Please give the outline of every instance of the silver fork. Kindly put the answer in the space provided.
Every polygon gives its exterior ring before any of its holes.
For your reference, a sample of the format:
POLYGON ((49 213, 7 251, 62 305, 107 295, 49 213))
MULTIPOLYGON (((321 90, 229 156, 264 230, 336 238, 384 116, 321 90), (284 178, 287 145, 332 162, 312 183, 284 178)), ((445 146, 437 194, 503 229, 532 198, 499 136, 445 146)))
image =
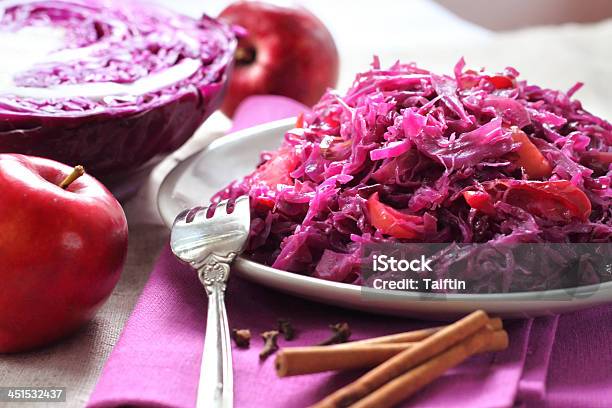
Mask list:
POLYGON ((233 382, 230 334, 224 300, 226 285, 230 270, 230 264, 238 254, 242 252, 246 244, 250 226, 250 209, 248 196, 242 196, 235 200, 233 211, 228 213, 228 201, 223 201, 218 204, 212 217, 206 218, 210 207, 196 207, 182 212, 176 217, 171 234, 171 248, 176 257, 189 264, 197 270, 199 278, 206 290, 209 301, 208 305, 206 333, 197 398, 197 408, 233 407, 233 382))

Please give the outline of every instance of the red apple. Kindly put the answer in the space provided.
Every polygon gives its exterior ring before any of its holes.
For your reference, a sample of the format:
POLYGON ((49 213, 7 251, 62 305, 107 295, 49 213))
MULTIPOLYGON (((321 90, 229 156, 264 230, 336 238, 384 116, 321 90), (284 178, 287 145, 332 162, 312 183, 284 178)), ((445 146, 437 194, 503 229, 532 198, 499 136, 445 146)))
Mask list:
POLYGON ((235 68, 230 80, 228 92, 222 105, 222 112, 231 117, 239 103, 248 96, 259 94, 271 94, 287 96, 310 106, 316 103, 328 87, 334 87, 337 82, 339 66, 339 57, 333 38, 321 21, 306 9, 284 7, 253 1, 239 1, 226 8, 219 16, 221 20, 245 28, 247 33, 240 38, 235 56, 235 68))
POLYGON ((126 257, 128 233, 126 218, 120 205, 104 186, 88 175, 79 176, 68 166, 46 159, 20 155, 0 154, 0 352, 17 352, 44 345, 68 335, 89 320, 108 297, 117 283, 126 257), (72 172, 75 179, 65 189, 59 186, 72 172))

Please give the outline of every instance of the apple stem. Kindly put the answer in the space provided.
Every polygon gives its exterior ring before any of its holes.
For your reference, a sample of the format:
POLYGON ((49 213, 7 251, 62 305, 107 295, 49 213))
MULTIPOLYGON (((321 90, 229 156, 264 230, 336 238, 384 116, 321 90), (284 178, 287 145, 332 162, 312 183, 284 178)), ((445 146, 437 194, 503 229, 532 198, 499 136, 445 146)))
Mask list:
POLYGON ((63 181, 58 185, 63 189, 67 189, 70 185, 73 182, 80 177, 85 174, 85 171, 82 165, 77 165, 69 175, 63 179, 63 181))
POLYGON ((235 52, 235 59, 236 63, 240 65, 244 65, 252 63, 255 59, 255 50, 252 48, 238 46, 235 52))

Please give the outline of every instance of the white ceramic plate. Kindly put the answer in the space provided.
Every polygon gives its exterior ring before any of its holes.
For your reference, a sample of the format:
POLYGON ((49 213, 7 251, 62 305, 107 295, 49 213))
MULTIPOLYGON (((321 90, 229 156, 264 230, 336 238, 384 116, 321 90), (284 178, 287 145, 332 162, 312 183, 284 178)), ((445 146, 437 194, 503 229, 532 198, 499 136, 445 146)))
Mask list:
MULTIPOLYGON (((434 296, 416 292, 406 292, 365 289, 356 285, 332 282, 279 270, 256 263, 243 258, 237 258, 234 270, 244 277, 261 284, 308 299, 364 311, 430 319, 450 319, 481 308, 503 317, 529 317, 574 311, 612 301, 612 282, 571 289, 546 291, 480 295, 460 294, 434 296)), ((211 196, 234 179, 239 178, 252 171, 258 162, 260 152, 278 147, 285 131, 292 127, 296 119, 287 119, 250 128, 224 137, 213 142, 209 147, 178 164, 168 175, 161 185, 158 195, 158 208, 166 225, 171 226, 176 214, 186 208, 207 203, 211 196)))

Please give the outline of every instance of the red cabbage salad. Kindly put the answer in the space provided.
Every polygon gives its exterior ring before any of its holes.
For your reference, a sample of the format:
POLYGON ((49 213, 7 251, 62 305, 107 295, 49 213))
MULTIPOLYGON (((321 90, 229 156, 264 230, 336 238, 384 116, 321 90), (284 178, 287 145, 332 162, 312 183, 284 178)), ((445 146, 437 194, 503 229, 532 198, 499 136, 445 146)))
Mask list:
MULTIPOLYGON (((299 117, 294 129, 287 131, 278 151, 264 152, 258 169, 241 180, 235 181, 214 197, 213 201, 249 194, 251 199, 252 222, 247 254, 252 259, 279 269, 339 282, 364 284, 360 269, 363 246, 373 243, 491 243, 510 244, 533 243, 612 243, 611 179, 612 175, 612 124, 586 111, 573 95, 583 84, 577 84, 566 92, 542 88, 522 80, 514 67, 495 74, 466 68, 462 58, 455 67, 453 75, 440 75, 418 67, 415 63, 397 63, 384 70, 376 57, 369 71, 358 74, 345 96, 330 89, 310 112, 299 117)), ((525 272, 541 276, 521 286, 519 273, 505 277, 503 291, 559 287, 552 268, 525 272)), ((596 283, 602 277, 590 276, 585 283, 596 283)))

